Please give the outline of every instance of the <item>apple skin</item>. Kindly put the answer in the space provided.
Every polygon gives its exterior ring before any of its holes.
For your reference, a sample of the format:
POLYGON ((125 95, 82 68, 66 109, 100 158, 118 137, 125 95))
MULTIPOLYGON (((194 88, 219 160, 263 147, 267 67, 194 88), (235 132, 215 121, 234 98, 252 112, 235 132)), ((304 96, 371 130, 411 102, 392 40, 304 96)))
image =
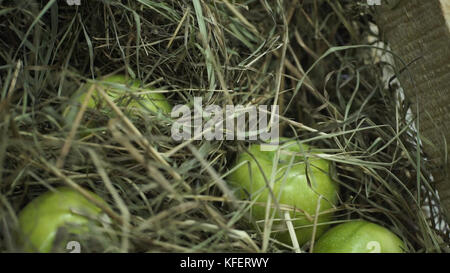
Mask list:
POLYGON ((314 247, 314 252, 317 253, 403 253, 406 248, 402 240, 396 235, 387 229, 379 225, 365 221, 358 220, 337 225, 329 230, 321 236, 314 247))
MULTIPOLYGON (((96 224, 94 220, 101 216, 101 209, 96 206, 75 190, 67 187, 59 187, 53 191, 49 191, 41 195, 34 199, 23 208, 19 214, 20 239, 23 243, 26 252, 41 252, 46 253, 52 251, 53 243, 59 227, 60 228, 68 224, 72 225, 68 230, 72 233, 77 234, 89 232, 89 225, 96 224), (75 211, 88 217, 83 216, 71 211, 75 211)), ((105 200, 90 191, 91 196, 100 202, 106 204, 105 200)))
MULTIPOLYGON (((161 112, 165 114, 170 114, 172 107, 163 94, 150 92, 135 98, 126 94, 130 92, 143 92, 152 91, 149 89, 143 89, 139 90, 140 85, 140 81, 136 80, 128 79, 123 75, 118 74, 102 78, 101 83, 96 83, 102 86, 111 99, 119 106, 125 106, 128 111, 130 111, 132 116, 137 116, 139 112, 146 111, 146 109, 156 113, 161 112)), ((73 96, 69 106, 64 110, 64 116, 70 116, 73 118, 79 110, 79 106, 83 103, 85 97, 91 85, 87 84, 78 91, 73 96)), ((98 109, 109 115, 112 111, 103 98, 95 89, 88 103, 87 108, 98 109)))
MULTIPOLYGON (((315 157, 308 156, 307 160, 310 167, 308 173, 311 184, 311 188, 308 184, 306 173, 305 157, 296 155, 288 173, 286 174, 293 152, 298 153, 305 152, 314 153, 309 146, 303 144, 301 149, 296 141, 290 141, 281 146, 281 151, 290 151, 292 154, 280 153, 273 190, 274 195, 279 198, 279 204, 291 206, 304 211, 314 218, 320 194, 324 197, 320 200, 320 207, 315 237, 318 238, 329 226, 325 223, 331 220, 333 213, 322 213, 337 204, 338 185, 330 178, 329 171, 331 165, 329 161, 315 157)), ((238 157, 234 167, 246 161, 250 162, 243 165, 231 173, 227 178, 228 182, 236 188, 241 199, 249 200, 263 203, 252 205, 251 214, 256 221, 265 220, 266 203, 269 195, 269 191, 262 173, 255 160, 247 153, 242 153, 238 157)), ((313 227, 314 222, 309 220, 302 211, 289 212, 295 229, 298 242, 302 245, 312 239, 313 227)), ((276 151, 261 151, 258 144, 249 146, 249 150, 260 164, 266 178, 270 182, 273 166, 273 161, 276 151)), ((291 238, 284 221, 275 221, 272 229, 275 239, 287 244, 292 244, 291 238)), ((276 212, 275 218, 284 219, 283 213, 276 212)))

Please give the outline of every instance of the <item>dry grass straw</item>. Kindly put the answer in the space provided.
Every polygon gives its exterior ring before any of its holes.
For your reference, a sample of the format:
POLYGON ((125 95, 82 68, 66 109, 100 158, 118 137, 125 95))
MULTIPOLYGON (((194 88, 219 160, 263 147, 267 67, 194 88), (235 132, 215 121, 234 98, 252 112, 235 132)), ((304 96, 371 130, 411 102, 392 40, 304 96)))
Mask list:
MULTIPOLYGON (((306 0, 302 1, 229 0, 113 1, 83 1, 81 6, 68 6, 62 1, 0 1, 0 252, 21 251, 13 236, 17 230, 17 213, 26 203, 46 190, 61 185, 68 185, 83 193, 82 187, 92 190, 108 201, 111 209, 104 208, 114 222, 99 229, 107 236, 88 236, 87 241, 96 241, 84 250, 95 252, 258 252, 308 251, 309 246, 285 245, 270 238, 271 224, 261 231, 247 215, 252 202, 235 199, 225 179, 237 154, 245 152, 248 141, 196 141, 176 142, 170 138, 171 117, 147 111, 135 119, 105 95, 102 88, 97 88, 113 113, 111 119, 100 111, 83 107, 74 121, 67 121, 62 114, 72 94, 86 82, 95 83, 106 74, 123 73, 138 79, 157 92, 163 92, 173 105, 186 104, 192 107, 194 96, 202 96, 204 105, 251 104, 280 105, 283 136, 294 137, 323 149, 319 155, 334 162, 336 166, 334 177, 342 186, 334 224, 359 217, 387 226, 404 240, 411 252, 448 252, 449 234, 446 226, 440 226, 442 215, 430 177, 428 164, 418 145, 418 135, 411 128, 412 121, 407 118, 409 104, 398 96, 398 86, 388 85, 383 80, 383 69, 390 66, 371 53, 372 49, 366 46, 372 19, 369 6, 353 1, 306 0), (83 126, 85 119, 96 119, 101 123, 96 129, 83 126)), ((288 225, 292 235, 294 226, 288 225)))

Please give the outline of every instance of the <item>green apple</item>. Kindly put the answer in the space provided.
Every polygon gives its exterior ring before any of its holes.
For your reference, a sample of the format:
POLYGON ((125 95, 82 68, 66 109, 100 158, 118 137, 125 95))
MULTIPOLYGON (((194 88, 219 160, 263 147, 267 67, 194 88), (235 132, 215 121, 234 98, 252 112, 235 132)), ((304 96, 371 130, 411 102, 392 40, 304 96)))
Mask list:
MULTIPOLYGON (((170 114, 172 107, 163 94, 153 92, 149 89, 140 89, 141 83, 137 80, 128 79, 123 75, 114 75, 103 78, 97 85, 101 85, 104 90, 119 107, 125 107, 125 111, 129 111, 133 117, 147 110, 158 113, 170 114), (140 95, 134 95, 132 94, 139 91, 140 95)), ((79 106, 82 104, 91 84, 87 84, 74 94, 70 103, 70 106, 65 109, 64 115, 69 116, 73 119, 79 109, 79 106)), ((111 109, 104 100, 102 96, 95 90, 92 95, 87 104, 87 108, 97 109, 108 114, 112 113, 111 109)))
MULTIPOLYGON (((249 146, 249 153, 243 153, 238 156, 235 166, 242 165, 233 171, 227 178, 230 184, 237 188, 240 198, 255 202, 251 209, 251 214, 257 222, 265 219, 266 204, 270 192, 266 182, 270 182, 274 165, 276 171, 274 176, 273 193, 279 204, 292 208, 289 214, 296 232, 297 240, 301 246, 312 239, 314 220, 317 208, 320 202, 319 213, 317 219, 316 238, 322 234, 328 226, 327 222, 332 218, 330 210, 337 202, 338 185, 330 178, 330 169, 331 165, 329 161, 313 156, 316 152, 306 145, 300 145, 295 141, 289 141, 279 147, 279 160, 275 160, 277 151, 262 151, 259 143, 249 146)), ((276 221, 272 229, 275 238, 285 243, 292 243, 285 221, 276 221)), ((274 219, 284 219, 285 211, 277 211, 274 219)))
MULTIPOLYGON (((89 226, 99 223, 93 219, 99 219, 102 215, 102 210, 87 199, 77 191, 67 187, 59 187, 53 191, 49 191, 41 195, 34 199, 23 208, 19 214, 20 241, 23 242, 25 251, 30 252, 48 252, 52 251, 54 241, 59 228, 67 227, 67 230, 72 234, 80 234, 89 232, 89 226)), ((100 202, 106 204, 106 202, 96 194, 89 192, 91 196, 100 202)))
POLYGON ((361 220, 357 220, 337 225, 329 230, 321 236, 314 248, 314 252, 319 253, 402 253, 406 249, 405 245, 401 239, 393 233, 380 225, 361 220))

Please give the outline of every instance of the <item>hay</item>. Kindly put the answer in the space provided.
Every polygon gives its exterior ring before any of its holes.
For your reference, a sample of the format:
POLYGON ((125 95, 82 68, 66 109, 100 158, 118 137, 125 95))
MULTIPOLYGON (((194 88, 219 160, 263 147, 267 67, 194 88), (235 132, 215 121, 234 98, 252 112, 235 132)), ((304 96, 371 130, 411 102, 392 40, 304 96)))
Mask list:
MULTIPOLYGON (((417 135, 407 118, 409 106, 398 94, 398 86, 383 83, 383 68, 388 67, 368 46, 351 46, 366 43, 371 34, 372 9, 355 1, 212 1, 196 0, 149 1, 82 1, 80 6, 70 6, 62 1, 0 1, 0 91, 0 252, 21 251, 13 236, 17 230, 17 213, 32 198, 55 186, 74 183, 92 190, 107 200, 111 207, 112 226, 104 226, 108 236, 90 236, 92 241, 85 250, 97 252, 289 252, 295 249, 272 240, 263 248, 263 233, 246 217, 250 204, 245 201, 234 201, 224 180, 237 153, 245 151, 248 141, 206 141, 176 142, 170 137, 171 117, 149 112, 132 119, 124 110, 115 106, 114 117, 110 119, 99 111, 87 110, 82 118, 92 117, 100 121, 98 128, 88 128, 81 123, 75 128, 62 115, 71 95, 84 83, 112 73, 125 73, 164 93, 173 105, 192 105, 194 96, 202 96, 204 105, 250 104, 279 104, 283 136, 297 137, 307 143, 323 148, 337 167, 335 177, 342 189, 334 223, 353 218, 362 218, 387 226, 406 241, 410 252, 448 252, 449 230, 439 225, 442 216, 430 178, 429 167, 418 144, 417 135), (61 152, 66 144, 68 153, 61 152)), ((301 250, 308 251, 308 244, 301 250)))

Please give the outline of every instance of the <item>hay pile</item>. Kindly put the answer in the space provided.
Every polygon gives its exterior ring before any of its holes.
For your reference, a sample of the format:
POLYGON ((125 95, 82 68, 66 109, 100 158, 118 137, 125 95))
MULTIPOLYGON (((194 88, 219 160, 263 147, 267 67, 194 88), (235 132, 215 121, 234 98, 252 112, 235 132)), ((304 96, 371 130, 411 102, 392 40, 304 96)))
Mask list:
POLYGON ((248 141, 204 141, 176 142, 170 136, 173 119, 167 116, 150 113, 135 119, 119 113, 111 120, 99 111, 86 111, 84 118, 93 117, 101 121, 102 126, 91 128, 65 120, 63 113, 72 94, 84 83, 108 74, 121 73, 140 80, 168 97, 171 103, 192 106, 194 97, 202 96, 204 105, 250 104, 270 105, 277 101, 280 106, 282 135, 297 138, 327 150, 337 167, 335 177, 342 189, 334 223, 353 218, 362 218, 387 226, 406 241, 410 252, 448 252, 449 235, 446 226, 440 226, 442 216, 427 166, 408 116, 408 105, 400 96, 396 85, 387 84, 382 71, 391 64, 381 62, 379 54, 365 45, 371 35, 372 9, 356 1, 269 1, 259 0, 235 1, 193 0, 81 1, 81 6, 69 6, 63 1, 0 1, 0 252, 21 251, 14 238, 17 228, 17 214, 28 201, 52 187, 76 183, 92 190, 107 200, 113 209, 110 214, 114 224, 108 228, 108 236, 87 236, 84 252, 290 252, 292 248, 271 239, 267 249, 261 249, 263 236, 246 217, 249 205, 246 201, 235 201, 227 194, 230 190, 224 181, 236 154, 244 151, 248 141))

